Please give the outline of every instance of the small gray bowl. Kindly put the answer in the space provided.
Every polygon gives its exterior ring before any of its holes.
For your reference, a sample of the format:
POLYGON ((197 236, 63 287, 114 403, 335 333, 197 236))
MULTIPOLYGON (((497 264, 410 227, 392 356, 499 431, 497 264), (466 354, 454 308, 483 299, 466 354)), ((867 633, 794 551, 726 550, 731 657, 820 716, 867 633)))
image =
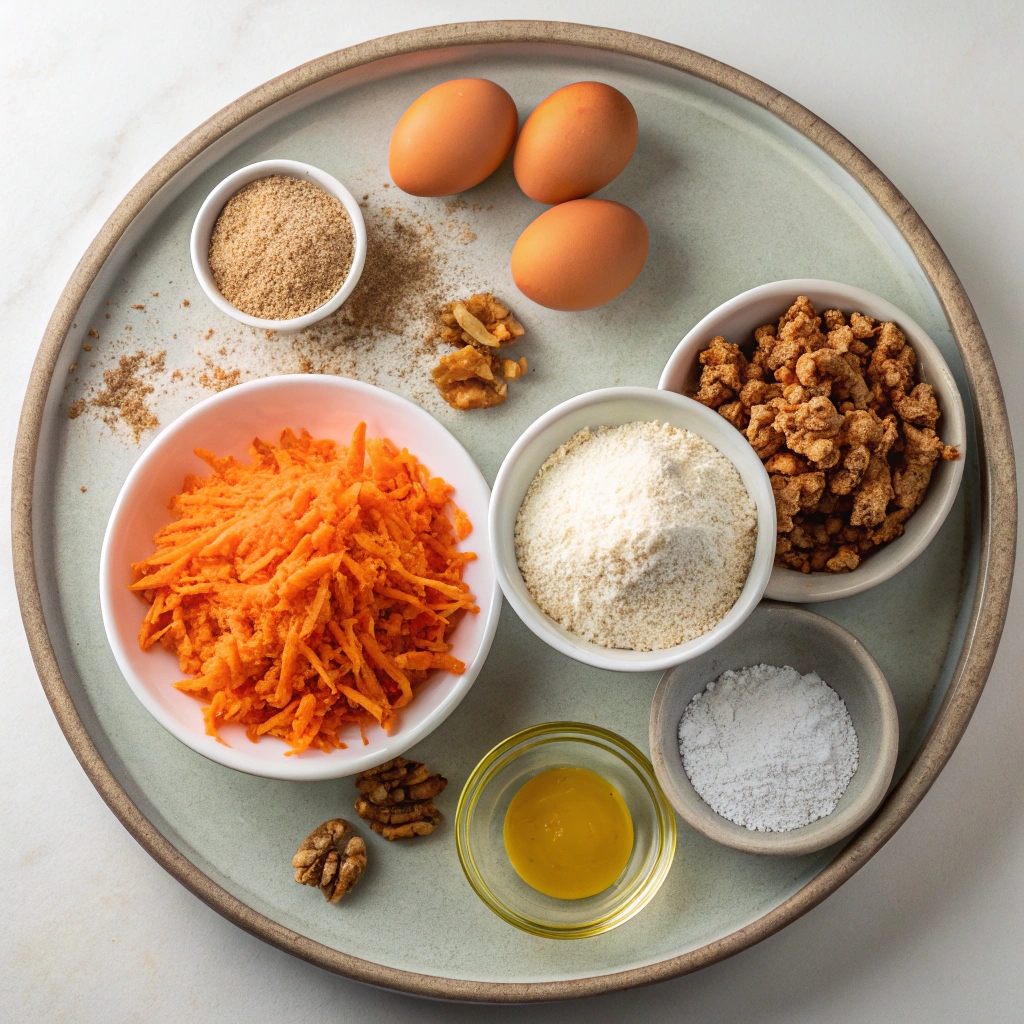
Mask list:
POLYGON ((704 655, 665 672, 653 700, 649 730, 651 758, 657 779, 672 807, 690 826, 719 843, 751 854, 800 855, 818 851, 843 839, 864 823, 878 807, 890 786, 898 751, 898 719, 895 703, 883 673, 862 643, 845 629, 830 620, 802 608, 765 602, 729 637, 704 655), (801 828, 779 833, 754 831, 734 823, 716 813, 695 791, 682 767, 677 730, 685 708, 693 697, 724 672, 758 664, 788 665, 803 673, 814 671, 843 698, 857 734, 860 754, 859 767, 833 813, 801 828))

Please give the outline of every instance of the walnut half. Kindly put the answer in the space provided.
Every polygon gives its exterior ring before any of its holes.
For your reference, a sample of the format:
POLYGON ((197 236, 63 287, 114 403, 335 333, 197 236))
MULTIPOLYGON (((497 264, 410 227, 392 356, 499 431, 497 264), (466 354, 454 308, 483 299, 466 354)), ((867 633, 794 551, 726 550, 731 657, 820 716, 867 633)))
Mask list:
POLYGON ((441 317, 443 325, 440 335, 442 341, 452 344, 477 342, 488 347, 497 347, 510 344, 525 334, 525 330, 509 310, 490 293, 478 293, 463 302, 451 302, 442 310, 441 317))
POLYGON ((442 815, 433 803, 433 798, 445 789, 447 781, 444 777, 430 773, 423 763, 396 758, 373 769, 360 773, 355 779, 360 795, 355 804, 358 815, 370 823, 370 828, 388 840, 406 838, 430 834, 441 821, 442 815))
POLYGON ((503 403, 507 396, 507 381, 519 379, 528 370, 525 358, 516 361, 501 357, 500 350, 524 335, 525 330, 508 309, 489 293, 479 293, 462 302, 450 302, 441 312, 440 341, 463 347, 444 356, 431 372, 439 392, 451 407, 462 410, 492 407, 503 403))
POLYGON ((491 357, 472 345, 466 346, 443 357, 431 373, 437 387, 445 401, 454 408, 462 410, 492 407, 503 403, 507 396, 507 385, 504 380, 496 377, 492 369, 491 357))
POLYGON ((361 876, 367 864, 367 853, 364 840, 356 834, 351 824, 343 819, 331 819, 318 827, 303 841, 292 861, 296 881, 303 884, 319 887, 328 901, 335 904, 352 888, 361 876))

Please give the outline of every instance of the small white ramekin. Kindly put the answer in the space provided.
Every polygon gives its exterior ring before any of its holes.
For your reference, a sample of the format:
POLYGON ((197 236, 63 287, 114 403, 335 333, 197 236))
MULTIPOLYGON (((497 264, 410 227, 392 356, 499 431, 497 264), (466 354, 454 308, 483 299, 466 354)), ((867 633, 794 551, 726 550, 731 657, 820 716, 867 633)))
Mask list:
POLYGON ((772 571, 776 540, 776 510, 768 474, 745 438, 716 412, 682 395, 652 388, 620 387, 589 392, 564 402, 538 419, 525 431, 506 456, 494 483, 489 514, 490 539, 498 580, 505 597, 523 621, 541 639, 568 657, 599 668, 629 672, 663 670, 704 654, 736 630, 760 601, 772 571), (708 632, 688 642, 665 649, 647 652, 603 647, 573 634, 542 611, 528 591, 517 564, 514 540, 515 524, 524 496, 542 464, 553 451, 584 427, 611 426, 638 421, 658 421, 689 430, 707 439, 734 465, 757 508, 758 530, 754 560, 739 598, 724 618, 708 632))
POLYGON ((366 259, 367 241, 365 225, 360 207, 349 191, 332 176, 317 168, 299 161, 276 159, 258 162, 242 168, 225 178, 209 195, 200 208, 191 232, 190 247, 192 265, 200 285, 212 303, 224 313, 247 326, 288 333, 300 331, 332 314, 345 302, 358 283, 366 259), (214 226, 227 201, 244 186, 256 180, 275 175, 282 175, 311 182, 342 202, 352 222, 354 241, 353 263, 343 284, 330 300, 303 316, 281 320, 264 319, 244 313, 229 302, 217 288, 208 260, 210 241, 214 226))
MULTIPOLYGON (((892 303, 860 288, 826 280, 794 279, 763 284, 732 298, 706 315, 681 341, 667 363, 658 387, 665 390, 686 393, 696 389, 700 374, 699 355, 717 334, 740 347, 751 341, 756 327, 777 321, 799 295, 807 296, 818 313, 835 307, 847 314, 856 311, 883 321, 896 322, 917 354, 919 379, 933 386, 942 416, 937 429, 944 442, 958 448, 962 457, 953 461, 940 461, 936 467, 923 502, 908 520, 903 535, 868 554, 856 569, 848 573, 805 573, 775 566, 764 597, 780 601, 807 603, 833 600, 861 593, 891 578, 917 558, 934 538, 956 500, 964 469, 967 439, 964 406, 953 375, 935 343, 915 321, 892 303)), ((739 439, 745 436, 731 428, 739 439)))

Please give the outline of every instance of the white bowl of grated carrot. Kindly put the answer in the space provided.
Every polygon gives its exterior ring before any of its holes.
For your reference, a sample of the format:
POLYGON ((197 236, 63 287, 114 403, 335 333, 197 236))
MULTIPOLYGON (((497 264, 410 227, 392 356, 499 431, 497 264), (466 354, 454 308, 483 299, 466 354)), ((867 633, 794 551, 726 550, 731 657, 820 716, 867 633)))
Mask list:
POLYGON ((500 598, 487 530, 489 488, 472 458, 444 427, 412 402, 373 386, 338 377, 293 374, 235 386, 201 402, 163 430, 133 467, 115 503, 104 538, 100 568, 101 609, 108 641, 128 685, 153 717, 179 740, 211 760, 250 774, 286 780, 321 780, 352 775, 405 752, 441 724, 466 695, 487 657, 500 613, 500 598))

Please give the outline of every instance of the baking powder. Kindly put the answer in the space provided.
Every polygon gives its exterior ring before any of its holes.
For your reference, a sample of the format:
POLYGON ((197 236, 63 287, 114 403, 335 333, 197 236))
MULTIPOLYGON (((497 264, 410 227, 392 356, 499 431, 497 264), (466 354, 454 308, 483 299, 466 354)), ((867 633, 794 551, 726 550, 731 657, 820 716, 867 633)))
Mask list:
POLYGON ((790 666, 780 668, 762 664, 724 673, 694 697, 685 710, 679 728, 680 751, 687 776, 702 799, 720 815, 753 831, 788 832, 831 814, 858 768, 859 748, 856 733, 843 699, 814 672, 803 675, 790 666))

